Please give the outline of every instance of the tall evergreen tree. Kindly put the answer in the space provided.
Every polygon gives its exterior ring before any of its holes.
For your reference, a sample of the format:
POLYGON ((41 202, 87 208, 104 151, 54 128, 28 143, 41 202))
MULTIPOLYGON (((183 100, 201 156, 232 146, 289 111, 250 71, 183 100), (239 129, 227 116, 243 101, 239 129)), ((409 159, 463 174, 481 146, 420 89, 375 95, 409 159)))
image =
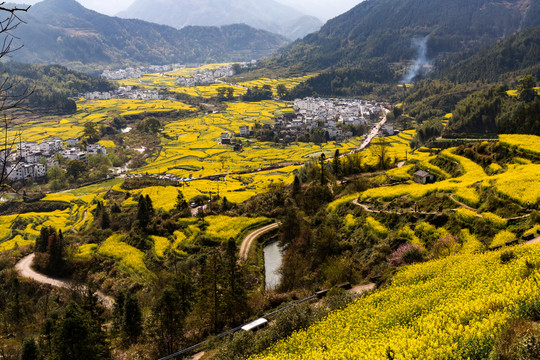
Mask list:
POLYGON ((125 296, 123 313, 122 322, 122 333, 126 341, 130 344, 135 344, 137 340, 142 333, 142 315, 140 307, 138 300, 133 293, 128 292, 125 296))
POLYGON ((179 189, 178 192, 176 199, 175 208, 178 211, 183 211, 187 209, 188 208, 188 204, 183 194, 179 189))
POLYGON ((40 357, 39 350, 34 339, 32 338, 27 338, 23 343, 20 356, 20 360, 38 360, 40 357))
POLYGON ((48 255, 47 272, 53 275, 61 275, 64 269, 64 263, 63 259, 64 251, 64 246, 63 235, 60 229, 58 234, 55 229, 51 228, 52 233, 49 237, 47 251, 48 255))
POLYGON ((519 80, 517 88, 518 94, 518 98, 523 101, 528 102, 532 102, 537 95, 537 91, 533 88, 536 86, 536 81, 535 77, 531 75, 528 75, 519 80))
POLYGON ((92 319, 90 314, 82 310, 76 303, 72 302, 66 308, 62 316, 56 323, 52 338, 52 354, 51 358, 54 360, 71 360, 75 359, 82 360, 98 360, 110 358, 108 348, 103 334, 101 328, 101 324, 92 319))
POLYGON ((138 206, 137 219, 141 228, 146 229, 150 221, 150 216, 145 197, 141 195, 139 199, 138 206))
POLYGON ((340 153, 339 149, 336 149, 333 160, 333 165, 334 175, 337 177, 339 177, 341 172, 341 166, 340 153))
POLYGON ((207 256, 202 265, 200 282, 197 300, 197 310, 203 322, 203 326, 207 327, 214 334, 221 330, 223 324, 222 317, 223 313, 222 308, 223 303, 222 298, 223 294, 221 281, 222 271, 222 263, 218 252, 217 251, 207 256))
POLYGON ((246 294, 242 279, 243 279, 243 273, 238 261, 238 250, 234 239, 230 238, 227 243, 225 253, 224 276, 224 294, 223 299, 225 311, 229 316, 229 320, 231 324, 237 324, 242 320, 247 312, 246 294))
POLYGON ((301 185, 300 180, 298 176, 299 175, 295 175, 293 184, 292 189, 292 194, 295 195, 299 194, 301 191, 301 185))
POLYGON ((152 310, 153 330, 153 336, 156 340, 161 354, 172 354, 181 342, 183 329, 187 308, 183 308, 183 303, 176 288, 167 287, 160 296, 152 310))
POLYGON ((52 232, 50 227, 43 226, 40 231, 40 234, 36 241, 35 250, 36 252, 43 253, 47 252, 48 240, 52 232))
POLYGON ((123 291, 119 291, 115 297, 115 303, 114 301, 112 316, 113 314, 113 330, 117 332, 120 332, 122 324, 123 314, 124 310, 125 296, 123 291))
POLYGON ((152 201, 149 195, 147 194, 145 197, 146 205, 150 216, 153 216, 155 212, 152 201))
POLYGON ((104 209, 101 216, 101 220, 100 224, 102 229, 106 229, 110 227, 110 217, 108 211, 105 209, 104 209))

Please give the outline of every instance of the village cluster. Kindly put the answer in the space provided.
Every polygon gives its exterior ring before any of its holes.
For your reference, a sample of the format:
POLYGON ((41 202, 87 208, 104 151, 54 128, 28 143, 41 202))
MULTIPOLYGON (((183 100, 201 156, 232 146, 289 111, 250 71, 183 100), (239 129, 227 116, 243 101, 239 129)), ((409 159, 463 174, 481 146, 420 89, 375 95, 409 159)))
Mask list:
POLYGON ((100 100, 121 99, 144 100, 157 100, 162 99, 162 97, 157 90, 143 90, 135 88, 131 86, 127 86, 123 87, 119 87, 118 89, 107 92, 88 92, 84 94, 80 94, 80 98, 84 98, 87 100, 100 100))
POLYGON ((79 160, 87 162, 87 155, 106 155, 107 151, 105 147, 99 144, 87 144, 84 152, 80 147, 79 140, 75 138, 67 139, 65 148, 63 139, 57 138, 50 138, 43 141, 39 144, 36 142, 21 142, 17 144, 15 152, 9 149, 1 155, 0 160, 7 175, 10 180, 38 179, 47 176, 47 168, 59 164, 55 154, 60 154, 65 158, 72 160, 79 160))
MULTIPOLYGON (((264 125, 263 128, 273 131, 279 138, 280 142, 288 142, 295 141, 303 135, 309 133, 315 128, 321 128, 323 132, 328 134, 329 140, 336 140, 341 141, 355 136, 347 125, 354 127, 367 127, 370 120, 379 115, 386 104, 380 104, 372 101, 339 99, 305 98, 294 100, 294 107, 295 113, 291 113, 285 114, 275 119, 274 126, 264 125)), ((385 136, 394 135, 393 125, 387 124, 381 128, 381 136, 385 136)), ((240 128, 239 136, 248 137, 253 133, 245 126, 240 128)))
MULTIPOLYGON (((223 66, 216 69, 197 69, 197 70, 194 76, 179 77, 176 82, 177 85, 184 87, 191 87, 204 85, 208 85, 216 83, 218 79, 223 78, 230 77, 235 75, 234 64, 230 64, 223 66)), ((251 64, 253 64, 257 61, 254 61, 250 63, 245 62, 237 64, 242 68, 244 68, 251 64)))
MULTIPOLYGON (((182 67, 182 64, 171 64, 169 65, 156 65, 136 67, 137 68, 130 67, 125 69, 115 70, 104 70, 100 76, 109 80, 116 80, 137 79, 141 78, 144 74, 161 73, 168 72, 182 67)), ((194 65, 192 66, 196 67, 199 65, 194 65)))

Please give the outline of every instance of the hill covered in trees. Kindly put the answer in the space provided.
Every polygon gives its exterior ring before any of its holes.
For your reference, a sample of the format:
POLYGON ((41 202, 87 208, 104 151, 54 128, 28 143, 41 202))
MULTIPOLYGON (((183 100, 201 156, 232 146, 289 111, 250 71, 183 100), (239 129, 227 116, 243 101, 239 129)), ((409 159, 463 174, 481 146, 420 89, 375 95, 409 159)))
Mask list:
POLYGON ((73 71, 58 65, 37 65, 10 62, 6 63, 0 63, 0 78, 13 86, 9 93, 16 95, 23 94, 26 90, 31 92, 25 102, 25 106, 30 109, 39 113, 58 114, 68 114, 73 113, 77 110, 76 103, 69 97, 75 97, 80 93, 91 91, 108 91, 112 90, 117 86, 105 79, 94 77, 73 71))
POLYGON ((17 28, 13 33, 18 39, 15 43, 25 46, 13 54, 13 59, 17 61, 46 64, 57 63, 81 70, 91 64, 105 66, 121 66, 141 64, 158 64, 238 61, 256 59, 269 55, 288 42, 284 37, 261 30, 257 30, 245 25, 233 25, 218 27, 198 27, 190 26, 180 30, 139 20, 129 20, 106 16, 85 8, 73 0, 46 0, 31 7, 27 14, 22 15, 25 25, 17 28))
POLYGON ((462 82, 476 81, 481 80, 491 82, 503 81, 520 74, 523 75, 531 74, 540 79, 540 27, 528 28, 494 45, 481 50, 469 58, 462 61, 441 73, 440 75, 448 78, 453 81, 462 82))
POLYGON ((418 53, 417 46, 413 46, 413 39, 427 39, 426 57, 439 67, 457 54, 469 49, 476 49, 495 42, 525 28, 540 25, 540 5, 536 2, 528 0, 509 2, 498 0, 458 0, 450 2, 437 0, 407 0, 403 1, 389 0, 369 0, 361 3, 349 11, 327 22, 320 30, 292 44, 279 54, 273 57, 268 65, 281 66, 289 66, 311 71, 339 67, 354 67, 369 61, 377 60, 385 64, 396 63, 406 63, 416 58, 418 53))

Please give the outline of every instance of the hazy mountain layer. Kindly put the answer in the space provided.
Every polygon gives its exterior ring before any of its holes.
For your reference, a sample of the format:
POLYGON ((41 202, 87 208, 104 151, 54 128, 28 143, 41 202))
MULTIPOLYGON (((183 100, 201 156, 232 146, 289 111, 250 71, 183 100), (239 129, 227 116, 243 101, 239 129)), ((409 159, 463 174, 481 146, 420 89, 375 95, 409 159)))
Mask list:
POLYGON ((319 19, 304 14, 290 7, 272 0, 196 0, 136 0, 128 9, 117 14, 123 18, 135 18, 180 28, 191 25, 208 26, 218 26, 239 23, 245 23, 253 27, 277 33, 285 36, 290 39, 296 39, 317 30, 323 25, 319 19))

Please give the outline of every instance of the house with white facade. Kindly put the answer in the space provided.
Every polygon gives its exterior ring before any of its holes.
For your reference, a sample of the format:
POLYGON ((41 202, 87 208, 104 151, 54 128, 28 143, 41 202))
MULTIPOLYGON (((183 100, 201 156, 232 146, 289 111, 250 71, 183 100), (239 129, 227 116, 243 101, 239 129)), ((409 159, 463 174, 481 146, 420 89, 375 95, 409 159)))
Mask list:
POLYGON ((67 140, 66 141, 66 146, 70 148, 75 147, 79 145, 79 139, 77 138, 71 138, 67 140))
POLYGON ((107 151, 105 147, 99 144, 89 144, 86 149, 87 153, 93 155, 107 155, 107 151))

